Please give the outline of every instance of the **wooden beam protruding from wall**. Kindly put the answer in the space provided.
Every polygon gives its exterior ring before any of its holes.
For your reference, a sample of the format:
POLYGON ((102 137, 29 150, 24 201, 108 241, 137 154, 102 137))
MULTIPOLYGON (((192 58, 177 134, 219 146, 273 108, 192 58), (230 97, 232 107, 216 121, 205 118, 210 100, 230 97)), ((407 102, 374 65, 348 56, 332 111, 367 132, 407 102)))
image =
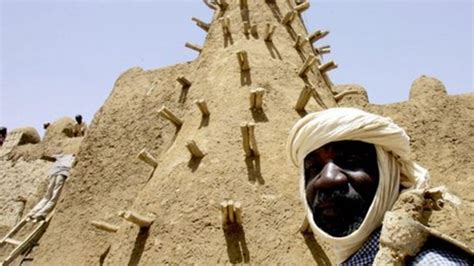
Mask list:
POLYGON ((192 21, 196 22, 196 25, 205 31, 208 32, 210 28, 210 24, 206 23, 195 17, 192 17, 192 21))
POLYGON ((316 49, 317 53, 321 55, 323 54, 327 54, 331 52, 330 45, 323 45, 325 46, 321 46, 317 48, 316 49))
POLYGON ((276 27, 275 25, 271 25, 270 23, 266 23, 265 33, 264 40, 267 41, 271 41, 272 39, 272 37, 275 31, 276 27))
POLYGON ((154 219, 153 217, 146 216, 130 211, 119 211, 118 216, 130 222, 135 224, 141 228, 145 228, 149 227, 153 223, 154 219))
POLYGON ((184 87, 188 87, 192 85, 192 84, 187 78, 183 76, 178 76, 176 80, 184 87))
POLYGON ((137 158, 141 160, 154 168, 156 168, 158 165, 157 161, 146 149, 142 149, 138 155, 137 158))
POLYGON ((231 34, 230 27, 230 17, 228 16, 224 17, 219 18, 219 21, 221 24, 224 36, 230 35, 231 34))
POLYGON ((198 46, 199 45, 192 44, 188 42, 185 43, 185 47, 186 47, 198 52, 199 53, 203 52, 202 51, 202 47, 198 46))
POLYGON ((108 232, 114 233, 118 231, 119 230, 119 226, 114 225, 103 221, 98 221, 94 220, 89 223, 97 229, 108 232))
POLYGON ((324 31, 318 30, 313 33, 314 34, 309 35, 307 39, 312 43, 313 43, 323 38, 329 34, 331 32, 327 31, 324 31))
POLYGON ((240 202, 238 201, 234 202, 233 200, 227 200, 222 202, 221 202, 220 206, 222 221, 222 223, 225 227, 229 224, 237 224, 241 226, 242 224, 242 206, 240 202))
POLYGON ((310 69, 316 62, 316 56, 312 54, 309 54, 299 71, 298 74, 301 77, 305 76, 306 74, 310 69))
POLYGON ((262 109, 263 105, 263 95, 265 94, 265 90, 262 88, 258 88, 256 89, 252 89, 250 92, 250 109, 262 109))
POLYGON ((297 11, 293 10, 288 12, 287 12, 283 18, 281 22, 284 25, 289 25, 295 18, 297 14, 297 11))
POLYGON ((210 114, 206 101, 203 99, 199 99, 201 100, 195 100, 194 102, 198 107, 204 117, 209 116, 210 114))
POLYGON ((201 158, 205 156, 205 153, 199 148, 194 140, 190 140, 186 142, 186 147, 189 151, 191 154, 193 158, 201 158))
POLYGON ((242 50, 242 51, 237 52, 237 56, 240 68, 242 72, 244 71, 248 71, 250 68, 247 52, 242 50))
POLYGON ((295 10, 300 13, 301 13, 307 10, 310 6, 310 4, 308 0, 306 0, 296 6, 294 9, 295 10))
POLYGON ((170 121, 172 123, 178 128, 182 127, 183 121, 180 119, 167 108, 164 106, 158 110, 159 114, 162 118, 163 118, 170 121))
POLYGON ((301 91, 299 97, 295 106, 295 110, 298 111, 304 111, 307 104, 308 103, 311 96, 311 88, 310 88, 307 86, 305 86, 301 91))
POLYGON ((321 73, 325 73, 329 71, 337 68, 339 66, 333 61, 328 61, 330 62, 326 62, 326 63, 319 66, 318 67, 318 68, 321 73))

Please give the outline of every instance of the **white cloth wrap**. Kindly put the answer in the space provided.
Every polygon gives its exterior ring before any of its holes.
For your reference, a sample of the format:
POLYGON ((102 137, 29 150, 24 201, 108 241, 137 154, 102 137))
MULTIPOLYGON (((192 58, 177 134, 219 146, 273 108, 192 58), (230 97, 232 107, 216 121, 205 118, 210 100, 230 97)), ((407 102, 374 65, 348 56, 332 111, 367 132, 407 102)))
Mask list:
POLYGON ((360 248, 373 231, 380 226, 385 212, 391 209, 399 194, 400 184, 406 188, 425 188, 428 177, 428 171, 410 160, 410 153, 409 138, 405 131, 388 118, 373 114, 354 108, 332 108, 322 111, 308 114, 296 123, 290 132, 287 144, 287 151, 292 161, 299 169, 300 177, 299 181, 300 195, 306 211, 306 215, 313 232, 321 239, 327 242, 332 248, 336 256, 336 261, 339 265, 360 248), (374 144, 376 149, 379 174, 379 184, 373 201, 365 218, 359 228, 349 235, 344 237, 333 237, 316 226, 313 219, 313 214, 306 200, 304 166, 304 158, 311 152, 329 143, 343 140, 356 140, 374 144))

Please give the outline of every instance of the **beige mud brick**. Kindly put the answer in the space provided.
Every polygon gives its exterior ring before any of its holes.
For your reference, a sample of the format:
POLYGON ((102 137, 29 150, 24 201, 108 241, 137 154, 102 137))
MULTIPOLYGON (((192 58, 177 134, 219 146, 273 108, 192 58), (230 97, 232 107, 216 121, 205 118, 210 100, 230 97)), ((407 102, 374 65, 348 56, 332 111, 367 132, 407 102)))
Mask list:
POLYGON ((142 149, 138 155, 137 158, 141 160, 154 168, 156 168, 158 164, 156 159, 145 149, 142 149))

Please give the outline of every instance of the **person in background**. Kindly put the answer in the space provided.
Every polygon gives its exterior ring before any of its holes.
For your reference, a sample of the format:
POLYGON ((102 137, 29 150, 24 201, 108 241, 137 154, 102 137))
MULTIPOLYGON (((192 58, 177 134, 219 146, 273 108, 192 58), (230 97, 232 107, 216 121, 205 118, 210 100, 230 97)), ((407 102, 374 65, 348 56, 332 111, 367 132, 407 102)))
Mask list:
POLYGON ((7 134, 7 128, 5 127, 0 127, 0 147, 2 146, 6 138, 7 134))
POLYGON ((79 114, 75 116, 76 123, 74 127, 74 133, 73 131, 74 137, 80 137, 84 136, 87 129, 87 126, 83 120, 82 115, 79 114))

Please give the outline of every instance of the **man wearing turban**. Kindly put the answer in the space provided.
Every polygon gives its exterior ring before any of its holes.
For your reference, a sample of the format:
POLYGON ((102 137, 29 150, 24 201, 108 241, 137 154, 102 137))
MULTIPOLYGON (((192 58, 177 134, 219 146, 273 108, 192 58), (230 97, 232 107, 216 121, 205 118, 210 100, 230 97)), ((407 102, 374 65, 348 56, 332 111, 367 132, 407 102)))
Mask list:
MULTIPOLYGON (((337 264, 348 265, 367 265, 372 263, 377 252, 381 226, 385 212, 390 210, 401 193, 407 190, 427 187, 428 171, 409 159, 410 153, 409 138, 403 129, 394 123, 391 119, 352 108, 332 108, 322 111, 309 114, 297 122, 290 131, 287 146, 290 159, 299 169, 299 188, 309 224, 314 234, 329 244, 334 252, 337 264)), ((444 265, 469 265, 469 260, 456 250, 426 246, 414 257, 407 261, 410 264, 440 263, 444 265)))

